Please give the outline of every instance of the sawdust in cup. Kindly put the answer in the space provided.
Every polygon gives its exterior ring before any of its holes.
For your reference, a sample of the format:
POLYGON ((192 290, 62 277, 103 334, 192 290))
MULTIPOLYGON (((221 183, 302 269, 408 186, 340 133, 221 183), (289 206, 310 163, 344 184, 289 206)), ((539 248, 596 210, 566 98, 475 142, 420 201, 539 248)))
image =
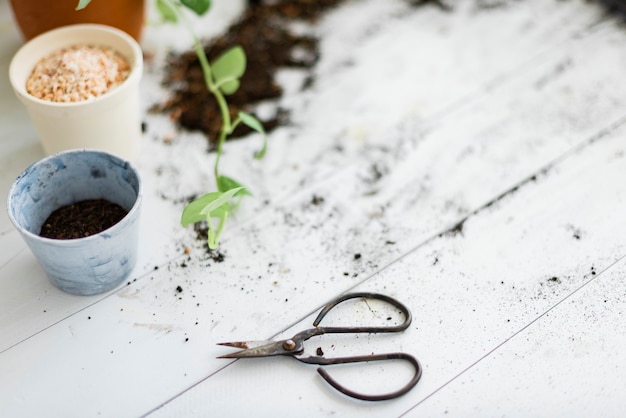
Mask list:
POLYGON ((140 101, 140 83, 143 72, 143 53, 140 46, 130 35, 113 27, 91 24, 78 24, 55 29, 34 38, 22 46, 13 57, 9 69, 9 79, 16 96, 25 106, 45 153, 49 155, 72 149, 88 149, 105 151, 132 162, 138 158, 143 135, 141 130, 142 116, 140 101))
POLYGON ((63 103, 70 103, 93 99, 108 92, 125 81, 130 73, 131 67, 127 59, 112 48, 105 46, 78 44, 63 48, 39 60, 26 82, 26 89, 28 93, 41 100, 63 103))

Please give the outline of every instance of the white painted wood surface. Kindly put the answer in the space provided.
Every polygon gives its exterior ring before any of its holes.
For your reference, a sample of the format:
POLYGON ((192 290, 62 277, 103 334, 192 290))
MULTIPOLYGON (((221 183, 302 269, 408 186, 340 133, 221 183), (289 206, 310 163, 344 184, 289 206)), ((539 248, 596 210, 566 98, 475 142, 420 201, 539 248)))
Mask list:
MULTIPOLYGON (((433 6, 414 8, 399 0, 351 1, 326 16, 312 30, 321 38, 321 60, 313 71, 316 82, 311 90, 299 91, 297 72, 286 71, 278 75, 288 91, 280 104, 290 109, 293 123, 272 133, 267 159, 259 163, 247 159, 258 146, 258 137, 228 144, 222 168, 250 186, 256 197, 247 200, 223 236, 224 262, 210 260, 192 230, 178 226, 182 198, 210 189, 212 160, 200 135, 177 131, 167 117, 146 113, 148 128, 139 165, 146 193, 141 236, 141 259, 129 283, 103 296, 79 297, 64 294, 50 284, 2 210, 0 214, 0 417, 52 416, 264 416, 293 413, 303 416, 622 416, 626 389, 625 253, 626 165, 626 31, 620 21, 587 1, 530 0, 502 2, 500 8, 478 8, 479 2, 463 2, 448 14, 433 6), (409 306, 415 319, 410 329, 399 335, 321 338, 309 344, 333 355, 396 351, 412 352, 424 366, 424 375, 414 390, 396 400, 373 404, 343 397, 328 387, 311 367, 286 358, 231 361, 215 358, 230 351, 215 342, 289 335, 308 327, 323 303, 348 290, 371 290, 395 296, 409 306)), ((5 0, 0 0, 0 189, 5 197, 14 176, 43 155, 24 110, 13 96, 6 75, 10 59, 21 43, 5 0)), ((143 87, 145 109, 167 96, 160 84, 167 50, 188 48, 184 30, 149 25, 142 47, 155 56, 146 69, 143 87)), ((400 364, 331 371, 371 392, 387 389, 409 374, 400 364)), ((205 36, 217 34, 241 11, 241 2, 216 2, 207 22, 196 22, 205 36)))

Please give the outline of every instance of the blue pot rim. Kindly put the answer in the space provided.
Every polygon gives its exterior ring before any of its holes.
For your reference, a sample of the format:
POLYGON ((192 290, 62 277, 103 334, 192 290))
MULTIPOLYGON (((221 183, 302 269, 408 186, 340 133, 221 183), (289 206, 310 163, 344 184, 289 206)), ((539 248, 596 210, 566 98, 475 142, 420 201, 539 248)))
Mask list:
POLYGON ((74 247, 95 240, 105 238, 115 229, 123 228, 128 221, 133 218, 140 209, 141 203, 143 199, 143 182, 137 169, 130 162, 110 153, 101 150, 85 149, 74 149, 60 152, 47 156, 37 161, 30 165, 18 175, 10 187, 7 199, 7 211, 9 219, 20 233, 42 242, 60 246, 74 247), (33 167, 37 166, 57 157, 70 154, 88 154, 98 154, 116 161, 127 166, 134 174, 137 178, 138 182, 137 197, 132 207, 124 217, 119 222, 107 229, 96 234, 81 238, 69 239, 55 239, 40 236, 27 230, 20 225, 13 215, 11 208, 11 199, 20 179, 26 175, 33 167))

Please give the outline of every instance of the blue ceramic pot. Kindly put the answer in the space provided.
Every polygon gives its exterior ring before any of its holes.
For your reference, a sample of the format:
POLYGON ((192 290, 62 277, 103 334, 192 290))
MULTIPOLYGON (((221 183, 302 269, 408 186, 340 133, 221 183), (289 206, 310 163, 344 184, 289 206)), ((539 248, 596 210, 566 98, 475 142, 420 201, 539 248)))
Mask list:
POLYGON ((81 295, 91 295, 105 292, 119 285, 130 273, 136 263, 137 255, 140 206, 142 198, 142 185, 138 172, 127 162, 103 151, 72 150, 46 157, 28 168, 17 178, 10 190, 8 198, 8 215, 54 285, 69 293, 81 295), (43 223, 52 212, 64 206, 88 199, 105 199, 126 209, 128 213, 121 221, 101 233, 84 238, 65 240, 50 239, 39 236, 43 223))

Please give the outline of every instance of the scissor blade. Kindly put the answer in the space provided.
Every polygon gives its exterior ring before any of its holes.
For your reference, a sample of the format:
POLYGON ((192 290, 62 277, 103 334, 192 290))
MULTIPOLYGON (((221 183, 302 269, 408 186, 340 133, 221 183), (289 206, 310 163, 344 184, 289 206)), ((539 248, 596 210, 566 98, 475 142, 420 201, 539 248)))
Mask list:
POLYGON ((245 342, 235 342, 217 343, 220 345, 238 348, 242 348, 242 350, 232 353, 220 356, 217 358, 242 358, 261 357, 278 355, 284 353, 280 342, 256 341, 249 341, 245 342))
POLYGON ((273 343, 273 341, 265 340, 260 340, 258 341, 249 341, 227 342, 221 342, 216 344, 218 345, 225 346, 243 349, 247 350, 248 349, 252 349, 268 345, 273 343))

